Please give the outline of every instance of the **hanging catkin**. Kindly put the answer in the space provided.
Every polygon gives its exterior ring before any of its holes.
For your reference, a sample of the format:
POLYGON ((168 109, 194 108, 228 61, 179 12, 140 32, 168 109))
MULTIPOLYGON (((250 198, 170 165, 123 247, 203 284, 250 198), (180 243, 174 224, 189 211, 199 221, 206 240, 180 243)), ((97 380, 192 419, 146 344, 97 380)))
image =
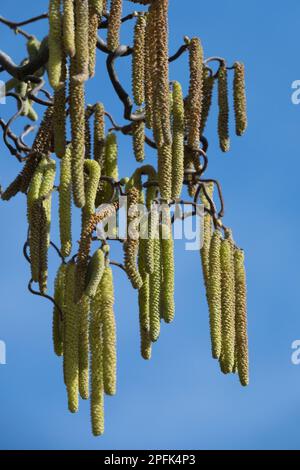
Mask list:
POLYGON ((74 4, 74 0, 63 0, 63 37, 65 53, 70 57, 74 57, 76 52, 75 41, 75 27, 74 4))
POLYGON ((104 271, 99 287, 101 291, 101 316, 103 340, 103 372, 104 390, 107 395, 115 395, 116 391, 116 366, 117 362, 116 349, 116 329, 114 311, 114 295, 113 276, 111 268, 107 266, 104 271))
POLYGON ((215 80, 213 75, 212 72, 207 69, 204 69, 203 72, 204 77, 203 86, 203 93, 202 110, 202 114, 200 130, 200 136, 202 136, 204 132, 207 122, 209 114, 211 108, 213 91, 214 85, 215 80))
POLYGON ((221 263, 220 254, 222 238, 220 230, 215 230, 212 237, 210 246, 209 257, 209 274, 207 296, 210 315, 210 326, 212 350, 212 355, 214 359, 219 359, 221 354, 222 341, 221 332, 222 327, 221 318, 221 263))
POLYGON ((159 184, 161 199, 168 203, 172 197, 172 145, 165 144, 158 148, 158 174, 159 184))
POLYGON ((71 167, 72 171, 72 185, 74 202, 77 207, 81 208, 85 205, 84 182, 84 174, 83 169, 85 154, 85 100, 84 85, 81 83, 75 83, 73 77, 76 73, 77 67, 74 59, 71 59, 70 97, 70 112, 71 122, 72 144, 72 163, 71 167))
POLYGON ((246 278, 244 262, 244 252, 239 249, 235 249, 234 255, 235 271, 235 305, 236 317, 235 321, 236 331, 236 345, 237 365, 240 381, 243 386, 247 386, 249 383, 249 369, 248 346, 247 323, 247 305, 246 278))
MULTIPOLYGON (((201 258, 204 282, 207 292, 209 280, 209 258, 210 246, 212 234, 212 219, 209 213, 205 212, 203 224, 203 244, 201 250, 201 258)), ((210 183, 205 186, 205 188, 208 196, 212 199, 213 195, 214 185, 210 183)), ((202 190, 202 201, 205 209, 210 209, 210 204, 202 190)))
POLYGON ((89 17, 88 0, 75 0, 75 16, 76 24, 75 33, 76 55, 75 57, 77 70, 76 75, 73 75, 72 79, 77 82, 81 83, 88 79, 89 67, 89 17))
MULTIPOLYGON (((152 174, 149 174, 149 178, 148 180, 149 186, 146 193, 146 207, 148 211, 148 232, 149 236, 145 241, 145 254, 146 264, 145 269, 148 274, 152 274, 154 270, 154 254, 153 256, 154 239, 153 235, 157 229, 158 219, 156 210, 153 211, 154 212, 152 215, 153 204, 158 192, 157 183, 157 174, 153 167, 152 174)), ((157 205, 154 205, 154 208, 157 208, 157 205)))
MULTIPOLYGON (((115 133, 110 132, 107 136, 105 141, 104 162, 102 172, 103 176, 109 177, 116 181, 118 180, 118 151, 117 138, 115 133)), ((97 195, 96 204, 97 208, 101 203, 106 203, 110 201, 110 200, 113 195, 113 190, 112 185, 108 182, 104 182, 100 187, 99 194, 97 195)))
POLYGON ((231 237, 231 232, 227 231, 224 239, 221 244, 221 278, 222 300, 222 357, 223 367, 226 372, 230 374, 233 370, 235 361, 235 289, 233 249, 233 241, 231 237))
POLYGON ((55 279, 54 298, 55 303, 53 311, 53 322, 52 326, 53 342, 54 351, 57 356, 63 356, 63 341, 64 337, 63 328, 63 315, 64 307, 65 285, 65 278, 67 266, 66 264, 62 263, 59 268, 55 279))
POLYGON ((181 196, 184 174, 184 136, 185 130, 184 107, 182 89, 179 82, 173 82, 173 135, 172 158, 172 198, 177 200, 181 196))
POLYGON ((144 59, 145 41, 146 21, 146 17, 143 15, 139 15, 137 19, 134 31, 134 44, 132 58, 132 84, 134 101, 137 106, 142 106, 145 100, 145 94, 144 90, 145 84, 145 66, 144 59))
POLYGON ((133 122, 132 128, 133 142, 133 147, 135 158, 137 162, 141 162, 144 161, 145 157, 145 125, 144 120, 138 120, 140 121, 133 122))
POLYGON ((187 117, 188 135, 187 139, 188 145, 191 149, 196 150, 199 148, 200 140, 200 128, 202 116, 201 117, 203 94, 203 51, 201 43, 197 37, 190 40, 189 49, 190 82, 188 100, 188 112, 187 117))
POLYGON ((112 51, 116 50, 119 45, 120 41, 120 32, 122 13, 122 0, 111 0, 110 14, 108 20, 107 42, 108 50, 112 51))
POLYGON ((62 44, 62 21, 60 9, 61 5, 61 0, 49 0, 49 36, 48 40, 49 48, 49 56, 48 69, 49 81, 53 89, 58 89, 64 84, 61 82, 62 62, 62 53, 63 49, 62 44))
POLYGON ((86 284, 85 293, 88 297, 93 298, 95 297, 97 290, 103 274, 105 265, 104 260, 105 262, 103 250, 99 249, 94 253, 89 264, 87 272, 87 277, 86 284))
POLYGON ((247 117, 246 102, 245 79, 245 69, 244 64, 237 62, 234 65, 234 104, 236 127, 236 135, 241 136, 245 133, 247 126, 247 117))
POLYGON ((79 384, 79 393, 82 399, 87 400, 89 397, 89 322, 90 300, 86 295, 83 295, 79 302, 77 306, 77 312, 79 324, 79 332, 78 353, 79 357, 78 362, 79 374, 78 378, 79 384))
POLYGON ((167 206, 163 208, 162 214, 161 235, 161 249, 162 271, 161 301, 161 307, 162 317, 166 323, 170 323, 173 321, 175 313, 174 288, 174 249, 171 220, 170 208, 167 206))
POLYGON ((66 65, 66 58, 63 53, 61 71, 61 75, 60 80, 63 85, 60 89, 55 91, 54 96, 53 126, 54 128, 54 150, 56 154, 59 158, 63 157, 66 151, 66 72, 67 74, 66 65))
POLYGON ((153 240, 153 246, 154 268, 153 272, 150 276, 150 300, 151 298, 150 307, 150 333, 151 341, 154 342, 158 340, 160 333, 160 324, 161 302, 161 258, 160 241, 158 237, 153 240))
POLYGON ((98 31, 99 23, 102 13, 102 1, 93 2, 89 0, 89 60, 89 76, 93 78, 95 74, 96 56, 96 52, 98 35, 98 31))
POLYGON ((126 270, 128 276, 134 289, 138 289, 142 287, 143 282, 140 274, 137 267, 137 261, 139 242, 139 235, 137 231, 138 227, 138 205, 140 198, 140 190, 133 186, 127 191, 127 199, 128 203, 127 226, 128 234, 127 239, 124 243, 124 263, 126 270))
POLYGON ((228 91, 228 84, 227 71, 226 64, 222 64, 219 69, 218 76, 218 103, 219 107, 218 126, 218 131, 219 137, 220 147, 223 152, 228 152, 230 148, 229 129, 229 114, 228 91))
POLYGON ((68 146, 65 154, 61 160, 60 173, 59 198, 59 220, 60 230, 61 250, 62 256, 67 257, 71 254, 72 246, 72 209, 71 204, 72 198, 71 165, 71 152, 72 154, 71 146, 68 146))
POLYGON ((105 142, 105 122, 104 118, 105 116, 104 111, 105 113, 104 107, 102 103, 96 103, 95 107, 94 120, 94 160, 97 161, 102 170, 104 162, 105 142))
POLYGON ((79 364, 79 319, 77 307, 74 301, 75 277, 75 263, 71 261, 67 266, 66 276, 64 323, 64 366, 65 378, 68 396, 68 404, 69 410, 73 413, 78 411, 79 364))
POLYGON ((144 64, 145 70, 144 74, 145 80, 144 87, 145 85, 145 104, 146 126, 150 129, 153 125, 153 99, 155 79, 156 69, 157 64, 156 47, 156 42, 157 38, 156 36, 155 25, 154 10, 153 5, 150 5, 149 12, 147 16, 145 35, 144 60, 144 64))

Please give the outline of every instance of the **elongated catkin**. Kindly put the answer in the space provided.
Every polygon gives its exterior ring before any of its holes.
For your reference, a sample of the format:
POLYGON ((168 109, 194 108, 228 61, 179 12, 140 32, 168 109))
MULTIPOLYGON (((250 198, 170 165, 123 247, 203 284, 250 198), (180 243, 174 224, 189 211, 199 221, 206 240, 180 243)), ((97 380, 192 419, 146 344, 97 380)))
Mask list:
POLYGON ((75 25, 74 4, 74 0, 63 0, 63 8, 64 6, 63 15, 63 37, 65 53, 69 56, 74 57, 76 52, 75 39, 75 25))
POLYGON ((77 311, 79 326, 79 340, 78 351, 79 357, 78 362, 79 372, 78 381, 79 393, 82 399, 86 400, 89 399, 89 353, 90 349, 89 346, 89 323, 90 301, 89 296, 83 295, 79 302, 77 306, 77 311))
POLYGON ((60 79, 63 84, 61 88, 55 91, 54 96, 53 126, 54 128, 54 150, 56 154, 59 158, 63 157, 66 151, 66 119, 67 115, 66 110, 66 72, 67 74, 66 65, 66 58, 63 53, 62 58, 61 75, 60 79))
POLYGON ((94 120, 94 160, 97 161, 100 166, 101 170, 102 170, 104 163, 105 141, 105 122, 104 118, 105 116, 105 112, 104 107, 102 103, 96 103, 95 109, 94 120))
POLYGON ((145 85, 145 65, 144 61, 145 41, 146 21, 146 17, 142 15, 139 15, 136 22, 134 32, 134 44, 132 58, 132 85, 134 101, 137 106, 141 106, 144 102, 145 98, 145 93, 144 89, 145 85))
POLYGON ((217 229, 213 234, 211 241, 209 255, 209 274, 207 296, 210 315, 210 326, 212 350, 212 355, 214 359, 219 359, 221 354, 222 342, 222 337, 221 333, 222 329, 222 307, 221 302, 222 298, 221 289, 221 262, 220 255, 222 239, 221 232, 217 229))
POLYGON ((189 51, 190 73, 190 80, 188 100, 188 112, 187 116, 188 124, 188 144, 190 148, 196 150, 199 148, 200 138, 200 128, 202 116, 201 117, 203 94, 203 51, 201 43, 197 37, 190 40, 189 51))
MULTIPOLYGON (((152 232, 151 236, 153 237, 153 253, 154 267, 153 272, 150 276, 150 300, 151 298, 150 307, 150 336, 153 343, 158 340, 160 333, 160 323, 161 301, 161 254, 159 234, 159 227, 157 223, 158 219, 155 222, 153 221, 154 226, 156 226, 157 231, 156 233, 152 232)), ((152 217, 155 217, 154 213, 152 217)))
POLYGON ((64 84, 61 82, 62 56, 62 25, 60 8, 61 6, 61 0, 49 0, 49 36, 48 40, 49 48, 49 53, 48 74, 50 83, 53 89, 58 89, 64 84))
POLYGON ((206 127, 207 122, 209 115, 212 103, 213 90, 215 81, 215 79, 213 75, 209 70, 205 69, 203 71, 204 80, 203 78, 203 90, 202 111, 202 115, 200 129, 200 136, 202 136, 206 127))
POLYGON ((133 147, 135 158, 137 162, 142 162, 145 158, 145 124, 143 120, 141 120, 133 123, 133 147))
POLYGON ((53 310, 53 322, 52 326, 53 342, 54 351, 57 356, 63 356, 63 347, 64 335, 63 328, 64 320, 63 315, 64 307, 65 285, 65 281, 67 265, 62 263, 59 268, 57 272, 55 280, 54 297, 55 304, 53 310))
POLYGON ((137 204, 139 203, 140 195, 140 191, 134 186, 127 191, 128 208, 127 223, 128 234, 127 239, 124 244, 124 263, 127 274, 129 278, 134 289, 139 289, 142 285, 143 282, 137 266, 137 261, 139 242, 139 235, 137 232, 137 223, 138 211, 137 204))
POLYGON ((161 301, 161 309, 162 317, 166 323, 170 323, 174 320, 175 310, 174 292, 175 288, 175 282, 174 278, 175 274, 174 261, 174 246, 172 234, 171 216, 169 206, 163 208, 162 214, 161 235, 161 249, 162 271, 161 301))
POLYGON ((105 263, 104 265, 105 260, 103 250, 97 249, 90 261, 88 268, 86 284, 85 293, 88 297, 93 298, 95 297, 98 287, 103 275, 104 271, 105 263))
POLYGON ((66 152, 61 161, 60 172, 59 199, 59 223, 60 229, 61 251, 62 254, 65 258, 71 254, 72 246, 72 209, 71 205, 72 199, 72 192, 71 169, 71 157, 72 151, 70 146, 67 146, 66 152))
POLYGON ((184 142, 185 126, 184 107, 182 89, 179 82, 173 82, 173 135, 172 158, 172 198, 176 199, 180 198, 184 176, 184 142))
POLYGON ((119 46, 120 40, 120 32, 122 13, 122 0, 111 0, 111 4, 110 13, 108 21, 107 41, 107 45, 110 51, 114 51, 119 46))
POLYGON ((234 66, 234 104, 236 127, 236 134, 241 137, 245 132, 247 128, 247 110, 246 101, 245 78, 245 68, 243 63, 236 62, 234 66))
MULTIPOLYGON (((209 280, 209 258, 210 246, 212 234, 212 219, 209 213, 205 212, 203 226, 203 244, 201 250, 201 258, 204 282, 207 292, 209 280)), ((206 184, 206 191, 211 200, 213 196, 214 186, 213 184, 206 184)), ((206 209, 210 209, 209 201, 206 198, 204 193, 202 193, 202 202, 206 209)))
POLYGON ((230 148, 229 129, 229 114, 228 91, 227 71, 225 63, 220 66, 218 74, 218 102, 219 106, 218 129, 220 147, 223 152, 228 152, 230 148))
POLYGON ((75 0, 75 22, 76 20, 75 35, 76 55, 75 57, 77 70, 76 74, 72 76, 72 80, 78 82, 83 82, 88 79, 89 65, 89 15, 88 0, 75 0))

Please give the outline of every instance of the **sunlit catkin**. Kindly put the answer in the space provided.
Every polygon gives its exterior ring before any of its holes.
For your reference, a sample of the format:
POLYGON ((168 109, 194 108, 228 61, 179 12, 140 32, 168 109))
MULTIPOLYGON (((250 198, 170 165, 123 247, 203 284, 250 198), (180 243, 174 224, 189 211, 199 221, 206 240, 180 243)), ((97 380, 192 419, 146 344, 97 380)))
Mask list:
POLYGON ((175 274, 174 269, 174 246, 172 234, 171 216, 169 207, 165 207, 162 212, 161 237, 161 249, 162 271, 161 303, 162 301, 161 309, 162 317, 166 323, 170 323, 173 321, 175 313, 174 288, 175 279, 174 278, 175 274))
POLYGON ((198 149, 200 141, 200 133, 201 117, 203 93, 203 51, 201 43, 197 37, 190 40, 189 49, 190 80, 188 100, 188 112, 187 116, 188 126, 188 146, 192 149, 198 149))
POLYGON ((246 276, 244 262, 244 252, 239 249, 235 249, 234 255, 235 275, 235 307, 236 317, 235 321, 236 331, 236 341, 237 365, 240 381, 243 386, 247 386, 249 383, 249 369, 248 346, 247 323, 247 299, 246 276))
POLYGON ((83 209, 83 217, 87 222, 90 217, 95 211, 95 204, 96 196, 99 184, 100 176, 101 171, 98 162, 91 160, 85 160, 84 165, 84 169, 87 175, 86 190, 85 205, 83 209))
POLYGON ((236 127, 236 135, 241 136, 245 133, 247 126, 247 115, 246 102, 245 79, 245 68, 243 63, 236 62, 234 66, 234 104, 236 127))
POLYGON ((137 162, 142 162, 145 158, 145 124, 143 120, 139 120, 139 121, 134 122, 132 127, 133 143, 133 147, 135 158, 137 162))
MULTIPOLYGON (((72 185, 74 202, 77 207, 81 208, 85 205, 84 182, 84 172, 83 170, 85 154, 85 100, 84 85, 81 83, 75 83, 71 77, 70 84, 70 111, 71 123, 72 145, 72 163, 71 167, 72 171, 72 185)), ((71 76, 76 73, 77 67, 74 59, 71 60, 71 76)))
POLYGON ((104 254, 102 249, 98 249, 94 254, 91 259, 88 267, 86 284, 85 293, 88 297, 93 298, 95 297, 98 287, 103 275, 105 265, 105 261, 104 254))
POLYGON ((226 64, 222 64, 219 69, 218 76, 218 103, 219 107, 218 126, 218 131, 220 147, 223 152, 228 152, 230 148, 229 129, 229 114, 228 91, 228 84, 227 71, 226 64))
POLYGON ((153 262, 154 264, 153 271, 150 275, 150 300, 151 298, 150 307, 150 336, 152 341, 154 342, 158 340, 160 333, 160 324, 161 290, 161 250, 159 234, 159 211, 152 211, 152 224, 151 235, 153 242, 153 262))
POLYGON ((88 0, 75 0, 75 19, 76 23, 75 32, 75 36, 76 54, 75 58, 77 67, 77 74, 72 76, 72 80, 78 82, 82 82, 88 79, 89 55, 89 15, 88 0))
POLYGON ((67 74, 66 65, 66 58, 65 56, 62 57, 61 76, 61 82, 63 85, 60 89, 55 91, 54 96, 54 113, 53 117, 54 137, 54 150, 57 156, 61 159, 64 155, 66 150, 66 115, 67 117, 66 108, 66 72, 67 74))
MULTIPOLYGON (((88 40, 89 54, 89 76, 93 78, 95 74, 96 56, 96 51, 98 34, 98 30, 100 18, 99 12, 95 8, 95 3, 89 1, 89 36, 88 40)), ((99 10, 99 4, 98 7, 99 10)))
POLYGON ((212 355, 214 359, 219 359, 221 354, 222 341, 221 332, 222 329, 221 316, 221 263, 220 254, 222 238, 220 230, 216 230, 213 234, 211 241, 209 255, 209 274, 207 295, 210 317, 210 327, 212 350, 212 355))
POLYGON ((49 49, 49 53, 48 74, 50 83, 53 89, 59 89, 63 84, 61 81, 62 55, 62 21, 60 9, 61 5, 61 0, 49 0, 49 35, 48 39, 49 49))
POLYGON ((111 0, 110 14, 108 21, 107 42, 107 46, 110 51, 114 51, 119 46, 120 38, 120 32, 122 13, 122 0, 111 0))
POLYGON ((158 176, 160 192, 161 198, 166 202, 171 200, 172 196, 172 145, 166 144, 158 148, 158 176))
POLYGON ((182 89, 179 82, 173 82, 173 134, 172 157, 172 198, 175 199, 180 198, 184 176, 184 134, 185 130, 184 107, 182 89))
POLYGON ((79 370, 79 319, 77 307, 74 301, 75 277, 75 262, 70 262, 67 266, 66 277, 65 300, 64 323, 64 366, 65 378, 68 396, 68 404, 69 410, 73 413, 78 412, 79 370))
POLYGON ((103 167, 104 162, 105 142, 105 119, 104 121, 105 116, 105 112, 103 104, 98 102, 95 106, 94 121, 94 160, 99 163, 101 170, 103 167))
POLYGON ((222 345, 223 365, 224 369, 227 373, 231 373, 233 371, 235 360, 235 287, 234 270, 233 247, 233 242, 230 233, 226 233, 225 239, 221 242, 221 280, 222 302, 222 345))
MULTIPOLYGON (((105 142, 104 163, 103 167, 102 174, 115 180, 116 182, 118 179, 118 151, 117 138, 115 133, 110 132, 107 136, 105 142)), ((97 206, 103 202, 109 202, 113 194, 113 190, 112 186, 109 182, 105 182, 99 186, 101 189, 96 202, 97 206)))
MULTIPOLYGON (((207 291, 208 288, 209 278, 209 258, 210 246, 212 234, 212 220, 211 215, 207 212, 205 212, 203 224, 203 242, 201 250, 201 255, 202 267, 204 282, 207 291)), ((205 186, 206 192, 210 199, 213 197, 214 185, 210 183, 205 186)), ((206 209, 210 209, 210 204, 203 191, 202 192, 202 202, 206 209)))
POLYGON ((72 247, 72 209, 71 204, 72 198, 71 165, 71 155, 72 151, 70 146, 68 146, 65 154, 61 160, 60 171, 59 198, 59 222, 60 230, 61 252, 64 257, 68 257, 71 253, 72 247))
POLYGON ((145 360, 149 360, 151 357, 151 349, 150 326, 150 296, 149 275, 146 270, 147 257, 146 254, 146 248, 148 240, 144 238, 141 238, 139 246, 138 265, 139 271, 142 278, 143 284, 139 290, 138 298, 139 306, 139 314, 140 336, 140 343, 141 355, 145 360))
POLYGON ((130 280, 132 285, 134 289, 138 289, 142 286, 143 282, 137 266, 137 260, 139 243, 138 224, 138 205, 140 197, 140 190, 133 186, 127 192, 128 209, 127 220, 127 226, 128 234, 127 239, 124 243, 124 263, 127 275, 130 280))
POLYGON ((63 315, 64 307, 65 285, 65 279, 67 264, 62 263, 59 268, 57 272, 55 280, 54 293, 54 298, 55 304, 53 310, 53 321, 52 325, 53 343, 54 351, 57 356, 63 356, 63 345, 64 335, 63 328, 64 320, 63 315))
POLYGON ((87 400, 89 397, 89 350, 90 352, 89 343, 89 323, 90 301, 89 297, 84 294, 77 305, 77 314, 79 318, 79 353, 78 351, 79 357, 78 361, 79 371, 79 393, 82 399, 87 400))
POLYGON ((75 41, 75 27, 74 4, 74 0, 63 0, 63 37, 65 53, 70 57, 74 57, 76 52, 75 41))
POLYGON ((146 124, 147 128, 152 128, 153 124, 153 100, 155 79, 156 61, 157 56, 156 53, 156 39, 155 22, 153 5, 151 5, 147 17, 145 36, 144 61, 145 72, 144 73, 145 81, 144 85, 145 99, 145 106, 146 124))
POLYGON ((204 132, 207 122, 211 107, 212 103, 213 90, 214 86, 215 79, 213 75, 209 70, 205 69, 203 71, 204 78, 203 85, 202 113, 200 129, 200 136, 202 136, 204 132))
POLYGON ((145 68, 144 59, 145 41, 146 21, 146 17, 140 14, 137 19, 134 31, 134 45, 132 57, 132 84, 134 101, 137 106, 141 106, 144 102, 145 98, 144 88, 145 78, 145 68))

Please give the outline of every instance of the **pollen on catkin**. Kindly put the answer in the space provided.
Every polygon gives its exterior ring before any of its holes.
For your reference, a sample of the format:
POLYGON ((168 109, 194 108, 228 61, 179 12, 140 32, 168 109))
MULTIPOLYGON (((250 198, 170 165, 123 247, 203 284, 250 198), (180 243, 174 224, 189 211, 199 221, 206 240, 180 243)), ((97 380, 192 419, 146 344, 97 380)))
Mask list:
POLYGON ((210 317, 210 327, 212 351, 212 355, 214 359, 219 359, 221 354, 222 342, 222 337, 221 333, 222 329, 222 319, 221 315, 222 311, 222 307, 221 302, 222 298, 221 293, 221 263, 220 254, 222 238, 220 230, 215 230, 212 237, 210 246, 209 257, 209 274, 207 295, 210 317))
POLYGON ((144 59, 145 43, 146 21, 146 17, 143 15, 139 15, 136 21, 134 32, 134 44, 132 58, 132 85, 134 101, 137 106, 142 106, 145 100, 145 94, 144 90, 145 84, 145 64, 144 59))
POLYGON ((203 72, 204 77, 203 82, 203 90, 202 111, 202 115, 200 129, 200 136, 202 136, 204 132, 207 122, 212 103, 213 90, 215 81, 215 79, 212 73, 208 69, 204 69, 203 72))
POLYGON ((218 76, 218 103, 219 107, 218 126, 218 131, 220 147, 223 152, 228 152, 230 148, 229 127, 229 114, 228 91, 228 84, 227 71, 226 64, 222 64, 219 69, 218 76))
POLYGON ((140 120, 133 123, 132 129, 133 143, 133 147, 135 158, 137 162, 142 162, 145 158, 145 124, 143 120, 140 120))
POLYGON ((55 304, 53 310, 53 321, 52 325, 53 343, 54 351, 57 356, 63 356, 63 347, 64 335, 63 328, 64 320, 63 315, 64 307, 65 285, 65 278, 67 266, 66 264, 62 263, 59 268, 56 275, 54 289, 54 298, 55 304))
POLYGON ((150 337, 152 342, 156 342, 158 340, 160 333, 160 325, 161 303, 161 255, 160 238, 154 238, 153 244, 154 269, 152 274, 150 274, 150 300, 151 298, 150 307, 150 337))
POLYGON ((223 365, 224 369, 227 373, 231 373, 233 371, 235 360, 235 285, 234 270, 233 247, 233 242, 231 237, 231 233, 227 232, 224 240, 222 240, 221 247, 221 276, 222 308, 222 345, 223 365))
MULTIPOLYGON (((201 258, 203 274, 204 282, 207 291, 209 280, 209 258, 210 246, 212 234, 212 219, 209 213, 205 212, 204 216, 203 227, 203 242, 201 250, 201 258)), ((205 187, 208 195, 212 200, 214 188, 214 185, 209 183, 205 187)), ((204 192, 202 190, 202 203, 204 204, 204 208, 210 209, 209 202, 205 196, 204 192)))
POLYGON ((63 85, 60 89, 55 91, 54 96, 53 126, 54 136, 54 150, 56 154, 59 158, 62 158, 66 151, 66 119, 67 115, 66 110, 66 72, 67 74, 66 65, 66 58, 63 53, 61 71, 61 75, 60 80, 63 85))
POLYGON ((152 4, 149 9, 149 13, 147 14, 147 18, 145 34, 144 61, 145 72, 144 73, 145 81, 144 85, 145 95, 145 107, 146 125, 148 129, 152 128, 153 124, 153 110, 154 88, 155 81, 156 59, 156 36, 154 16, 154 12, 152 4))
POLYGON ((65 154, 61 160, 60 171, 59 198, 59 220, 60 232, 61 250, 62 256, 66 257, 71 254, 72 246, 72 208, 71 204, 72 200, 72 191, 71 168, 71 157, 72 151, 70 146, 68 146, 65 154))
POLYGON ((166 144, 158 148, 158 176, 160 192, 161 198, 165 201, 170 201, 172 197, 172 145, 166 144))
POLYGON ((105 119, 104 121, 105 116, 105 112, 103 104, 98 102, 95 106, 94 121, 94 160, 97 161, 102 170, 104 162, 105 142, 105 119))
POLYGON ((76 53, 75 57, 77 69, 76 75, 72 75, 71 80, 81 83, 88 79, 89 71, 89 15, 88 0, 75 0, 75 21, 76 25, 75 30, 75 37, 76 53))
POLYGON ((89 323, 90 301, 89 296, 83 295, 79 302, 77 306, 77 314, 79 318, 79 353, 78 351, 79 357, 78 361, 79 367, 79 393, 82 399, 87 400, 89 397, 89 354, 90 350, 89 345, 89 323))
POLYGON ((197 37, 190 40, 189 49, 190 79, 188 102, 188 112, 187 116, 188 126, 188 134, 187 141, 190 148, 195 150, 199 148, 200 140, 200 128, 202 116, 203 84, 203 51, 201 43, 197 37))
POLYGON ((89 37, 88 41, 89 53, 89 76, 93 78, 95 74, 96 58, 97 42, 98 36, 98 30, 100 17, 99 10, 100 5, 96 5, 96 2, 89 1, 89 37))
POLYGON ((105 266, 105 259, 104 254, 102 249, 98 249, 94 254, 91 259, 88 266, 86 284, 85 293, 88 297, 93 298, 95 297, 98 287, 103 275, 105 266))
POLYGON ((48 39, 49 47, 49 54, 48 71, 49 81, 53 89, 56 90, 60 88, 63 84, 61 81, 62 57, 63 46, 62 45, 62 21, 60 7, 61 9, 61 0, 49 0, 49 35, 48 39))
POLYGON ((116 50, 119 45, 120 41, 120 32, 122 13, 122 0, 111 0, 110 14, 108 19, 107 42, 108 50, 112 51, 116 50))
POLYGON ((172 156, 172 198, 175 199, 180 198, 184 176, 184 140, 185 128, 184 107, 182 89, 179 82, 173 82, 173 133, 172 156))
POLYGON ((237 62, 234 65, 234 108, 235 112, 236 132, 237 136, 242 136, 245 132, 247 128, 247 113, 245 83, 245 68, 243 63, 237 62))
POLYGON ((172 230, 170 209, 168 206, 163 208, 162 214, 161 235, 161 249, 162 271, 161 301, 161 309, 162 317, 166 323, 170 323, 174 320, 175 310, 174 291, 175 287, 174 256, 174 244, 172 234, 172 230))
POLYGON ((248 346, 247 323, 247 299, 246 276, 244 262, 244 252, 239 249, 235 249, 234 255, 235 277, 235 308, 236 316, 235 320, 236 332, 236 345, 237 367, 240 381, 243 386, 249 385, 249 367, 248 346))
POLYGON ((64 48, 66 55, 71 56, 69 57, 74 57, 76 52, 75 39, 75 21, 74 4, 74 0, 63 0, 63 36, 64 48))
MULTIPOLYGON (((105 142, 104 161, 102 171, 102 175, 112 178, 116 181, 118 180, 118 151, 117 138, 115 133, 111 132, 107 135, 105 142)), ((97 196, 96 205, 99 206, 103 202, 108 202, 113 195, 113 191, 112 186, 109 182, 105 182, 100 185, 99 193, 97 196)))
POLYGON ((143 282, 137 266, 137 260, 139 243, 138 224, 138 210, 137 205, 140 199, 140 190, 134 186, 128 190, 127 195, 128 206, 127 223, 128 236, 123 246, 124 250, 124 263, 127 275, 130 280, 132 285, 134 289, 138 289, 142 287, 143 282))

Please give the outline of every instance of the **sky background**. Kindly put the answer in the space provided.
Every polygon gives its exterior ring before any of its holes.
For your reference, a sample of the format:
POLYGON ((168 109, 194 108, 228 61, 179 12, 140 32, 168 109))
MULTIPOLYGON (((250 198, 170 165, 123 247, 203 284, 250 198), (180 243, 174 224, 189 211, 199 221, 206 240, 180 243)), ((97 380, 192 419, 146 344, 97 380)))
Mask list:
MULTIPOLYGON (((292 342, 300 338, 299 240, 300 226, 298 189, 300 165, 300 107, 291 103, 291 83, 300 78, 298 58, 300 4, 298 0, 283 2, 250 0, 218 0, 211 2, 170 0, 171 53, 176 51, 185 35, 201 37, 206 57, 214 55, 225 57, 230 65, 237 59, 246 64, 249 123, 247 134, 241 139, 233 136, 231 152, 226 156, 219 151, 216 135, 216 109, 214 105, 207 132, 210 162, 207 175, 221 180, 226 204, 225 224, 232 227, 236 241, 246 252, 249 298, 249 333, 251 368, 251 386, 246 390, 241 388, 236 377, 224 377, 211 357, 208 320, 199 253, 185 251, 183 242, 176 242, 176 318, 173 325, 163 325, 161 337, 153 349, 153 359, 147 363, 139 357, 139 345, 137 297, 122 271, 115 271, 116 313, 118 332, 118 391, 116 397, 105 399, 106 431, 102 438, 93 438, 90 431, 89 404, 81 402, 79 414, 68 414, 60 360, 53 354, 51 337, 52 307, 46 300, 30 295, 26 288, 30 274, 22 253, 26 232, 25 198, 19 195, 9 203, 1 202, 0 263, 0 339, 7 344, 7 365, 0 365, 0 449, 300 449, 300 368, 291 363, 292 342)), ((122 123, 122 108, 106 78, 103 58, 99 56, 96 78, 88 85, 88 102, 103 101, 107 109, 122 123)), ((39 14, 47 9, 47 2, 0 1, 0 15, 15 21, 39 14)), ((11 55, 15 62, 20 62, 25 56, 25 41, 0 24, 0 48, 11 55)), ((5 188, 21 167, 7 151, 0 140, 0 183, 5 188)), ((135 165, 129 138, 120 138, 120 175, 130 175, 135 165)), ((188 75, 187 56, 183 56, 171 69, 171 78, 182 81, 186 91, 188 75)), ((128 90, 131 84, 127 76, 131 59, 122 59, 117 68, 128 90)), ((25 29, 41 38, 46 34, 47 22, 43 21, 25 29)), ((0 107, 0 116, 6 119, 14 112, 14 100, 0 107)), ((123 43, 131 43, 131 25, 127 24, 122 37, 123 43)), ((51 280, 58 265, 54 252, 51 257, 51 280)), ((52 239, 58 243, 57 227, 54 223, 52 239)), ((112 257, 120 261, 121 252, 114 250, 112 257)), ((135 9, 129 2, 125 2, 125 12, 135 9)), ((147 156, 147 162, 153 162, 151 151, 147 156)), ((56 200, 52 211, 56 218, 56 200)))

